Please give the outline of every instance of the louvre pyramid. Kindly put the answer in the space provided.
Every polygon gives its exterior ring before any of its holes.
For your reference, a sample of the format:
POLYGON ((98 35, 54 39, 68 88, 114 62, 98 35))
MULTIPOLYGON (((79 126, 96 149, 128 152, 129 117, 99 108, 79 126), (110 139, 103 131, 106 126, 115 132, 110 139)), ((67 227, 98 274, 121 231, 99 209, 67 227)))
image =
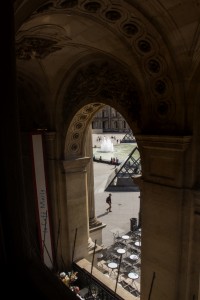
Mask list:
POLYGON ((116 167, 109 177, 107 182, 106 184, 105 191, 139 191, 138 186, 135 185, 132 178, 135 176, 141 175, 141 163, 139 151, 137 145, 131 152, 128 156, 126 160, 121 163, 118 167, 116 167))

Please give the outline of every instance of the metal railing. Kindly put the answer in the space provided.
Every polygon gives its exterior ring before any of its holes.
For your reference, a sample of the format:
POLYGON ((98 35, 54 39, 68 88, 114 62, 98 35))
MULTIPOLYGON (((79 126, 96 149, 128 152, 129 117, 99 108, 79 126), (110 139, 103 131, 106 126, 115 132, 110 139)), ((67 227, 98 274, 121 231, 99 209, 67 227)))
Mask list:
POLYGON ((97 300, 125 300, 108 287, 106 286, 99 280, 86 270, 80 267, 75 263, 73 263, 73 270, 78 272, 79 284, 80 287, 85 290, 84 300, 92 300, 94 299, 97 300))

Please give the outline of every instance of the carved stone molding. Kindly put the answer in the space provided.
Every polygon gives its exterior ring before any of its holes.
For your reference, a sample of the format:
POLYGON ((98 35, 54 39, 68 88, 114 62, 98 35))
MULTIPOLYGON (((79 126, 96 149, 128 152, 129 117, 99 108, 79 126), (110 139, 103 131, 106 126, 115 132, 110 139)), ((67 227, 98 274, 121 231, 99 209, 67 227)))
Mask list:
POLYGON ((149 181, 169 186, 180 187, 184 186, 185 182, 185 165, 186 163, 185 158, 185 154, 191 143, 191 137, 189 136, 178 137, 172 136, 139 136, 139 134, 136 138, 139 148, 141 157, 142 165, 142 177, 144 181, 149 181))
POLYGON ((88 157, 84 157, 82 158, 71 160, 66 160, 62 162, 65 173, 75 173, 82 172, 80 173, 86 172, 86 168, 90 160, 90 158, 88 157))
POLYGON ((101 223, 103 222, 99 221, 95 216, 94 218, 90 218, 89 221, 89 227, 90 229, 95 228, 103 224, 101 223))
POLYGON ((105 103, 111 101, 115 100, 118 105, 126 108, 131 110, 132 116, 134 118, 138 118, 140 111, 141 106, 139 96, 139 90, 136 82, 128 72, 120 68, 119 64, 103 59, 95 59, 94 62, 78 70, 66 92, 66 96, 64 106, 64 113, 65 117, 70 108, 69 107, 69 101, 71 106, 79 104, 87 95, 87 99, 91 99, 96 98, 100 100, 105 103), (134 110, 130 109, 134 106, 134 110))
POLYGON ((17 42, 16 47, 16 56, 18 59, 25 60, 29 60, 33 58, 38 58, 42 59, 49 55, 49 54, 61 49, 62 48, 57 45, 57 41, 54 41, 51 39, 36 37, 31 37, 25 36, 21 41, 17 42))
POLYGON ((84 154, 85 145, 83 144, 84 142, 84 137, 87 128, 90 123, 92 117, 97 111, 101 106, 101 104, 96 103, 92 103, 94 104, 87 105, 83 107, 80 111, 78 111, 72 120, 67 133, 66 140, 65 150, 65 154, 64 154, 66 159, 72 157, 79 157, 84 154))

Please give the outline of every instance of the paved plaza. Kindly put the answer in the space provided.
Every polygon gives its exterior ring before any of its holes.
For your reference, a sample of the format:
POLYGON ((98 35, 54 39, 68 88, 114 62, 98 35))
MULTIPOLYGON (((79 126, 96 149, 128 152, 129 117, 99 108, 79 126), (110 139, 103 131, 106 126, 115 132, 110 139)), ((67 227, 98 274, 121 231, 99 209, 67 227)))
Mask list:
MULTIPOLYGON (((117 228, 120 229, 125 233, 130 230, 130 218, 138 218, 139 208, 139 200, 140 192, 121 192, 117 191, 111 192, 112 196, 112 212, 107 212, 108 205, 106 202, 106 198, 109 193, 104 191, 109 176, 113 171, 116 166, 95 162, 94 163, 94 170, 95 206, 96 218, 107 226, 103 229, 102 238, 102 242, 105 247, 110 246, 113 242, 113 232, 111 232, 117 228)), ((124 135, 119 135, 115 134, 117 139, 123 138, 124 135)), ((93 135, 94 140, 96 141, 96 136, 93 135)))

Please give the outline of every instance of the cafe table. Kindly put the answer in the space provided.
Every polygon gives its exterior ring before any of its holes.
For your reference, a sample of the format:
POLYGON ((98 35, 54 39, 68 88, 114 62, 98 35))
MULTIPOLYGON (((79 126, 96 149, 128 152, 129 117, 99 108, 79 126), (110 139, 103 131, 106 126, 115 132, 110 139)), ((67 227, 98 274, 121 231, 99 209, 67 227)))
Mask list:
POLYGON ((110 229, 112 230, 108 230, 113 233, 113 242, 115 242, 116 238, 119 237, 120 237, 120 235, 124 233, 124 230, 118 227, 116 227, 114 228, 110 229))
POLYGON ((118 265, 118 264, 114 262, 110 262, 109 264, 108 262, 108 268, 112 269, 111 270, 110 275, 109 273, 110 277, 113 273, 114 275, 114 269, 117 269, 118 265))
POLYGON ((126 243, 127 241, 130 237, 131 236, 126 235, 122 235, 122 237, 120 237, 124 240, 125 240, 126 243))
POLYGON ((132 260, 136 260, 140 257, 138 255, 134 254, 132 254, 132 256, 131 254, 129 258, 132 260))
POLYGON ((118 248, 120 249, 117 249, 117 253, 122 254, 123 254, 127 251, 126 250, 122 248, 118 248))
POLYGON ((139 241, 137 241, 133 244, 135 244, 135 246, 140 247, 141 246, 141 242, 139 241))
POLYGON ((135 280, 139 278, 139 275, 138 274, 134 272, 130 272, 129 274, 128 272, 128 276, 131 280, 132 278, 132 285, 133 287, 133 284, 138 292, 138 289, 136 285, 135 280))
POLYGON ((128 272, 128 277, 133 280, 140 278, 139 277, 139 275, 138 274, 134 272, 130 272, 129 274, 128 272))

